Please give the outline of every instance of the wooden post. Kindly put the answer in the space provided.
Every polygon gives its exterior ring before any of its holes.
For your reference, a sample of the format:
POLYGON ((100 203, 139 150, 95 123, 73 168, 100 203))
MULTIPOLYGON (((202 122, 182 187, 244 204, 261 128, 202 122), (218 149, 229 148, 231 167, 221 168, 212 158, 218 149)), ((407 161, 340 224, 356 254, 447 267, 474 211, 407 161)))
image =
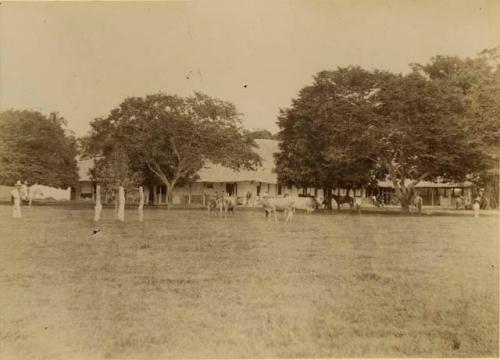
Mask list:
POLYGON ((144 193, 143 188, 141 185, 139 188, 139 207, 138 205, 139 221, 142 222, 143 220, 143 216, 144 198, 144 193))
POLYGON ((97 222, 100 220, 100 217, 102 209, 101 198, 100 185, 97 185, 96 188, 96 200, 94 216, 94 221, 97 222))
POLYGON ((118 199, 118 220, 119 220, 123 222, 124 220, 125 200, 125 195, 123 186, 119 186, 118 199))

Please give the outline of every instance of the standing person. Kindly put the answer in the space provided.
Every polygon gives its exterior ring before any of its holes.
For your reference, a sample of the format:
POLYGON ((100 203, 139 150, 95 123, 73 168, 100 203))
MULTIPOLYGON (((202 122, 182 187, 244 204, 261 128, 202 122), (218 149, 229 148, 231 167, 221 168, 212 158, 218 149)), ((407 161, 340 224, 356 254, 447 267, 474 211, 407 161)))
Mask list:
POLYGON ((13 201, 13 218, 22 218, 21 207, 21 183, 22 182, 18 181, 15 185, 15 189, 11 190, 11 194, 13 201))
POLYGON ((416 205, 418 213, 421 213, 422 211, 423 200, 422 196, 418 193, 416 195, 416 205))
POLYGON ((33 184, 28 190, 28 195, 29 207, 33 206, 32 205, 32 202, 37 192, 38 187, 38 183, 33 184))
POLYGON ((27 181, 23 181, 25 182, 21 185, 20 194, 21 192, 21 199, 24 201, 28 201, 29 190, 28 186, 28 182, 27 181))
POLYGON ((472 206, 475 219, 479 217, 480 203, 481 199, 479 196, 475 198, 474 203, 472 206))

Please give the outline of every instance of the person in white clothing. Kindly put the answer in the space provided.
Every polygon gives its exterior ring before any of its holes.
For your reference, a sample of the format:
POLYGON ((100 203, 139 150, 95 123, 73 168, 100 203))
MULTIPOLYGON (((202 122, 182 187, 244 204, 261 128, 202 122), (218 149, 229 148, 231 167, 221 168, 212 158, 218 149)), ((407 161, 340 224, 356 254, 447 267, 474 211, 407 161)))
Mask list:
POLYGON ((13 218, 22 218, 21 207, 21 193, 20 191, 21 187, 21 183, 19 180, 15 185, 15 189, 11 191, 11 194, 13 202, 13 218))
POLYGON ((479 217, 480 203, 481 198, 479 197, 477 197, 474 201, 474 203, 472 207, 473 209, 474 217, 477 218, 479 217))
POLYGON ((24 201, 28 201, 29 191, 28 183, 29 182, 25 181, 24 182, 21 186, 20 190, 21 198, 24 201))

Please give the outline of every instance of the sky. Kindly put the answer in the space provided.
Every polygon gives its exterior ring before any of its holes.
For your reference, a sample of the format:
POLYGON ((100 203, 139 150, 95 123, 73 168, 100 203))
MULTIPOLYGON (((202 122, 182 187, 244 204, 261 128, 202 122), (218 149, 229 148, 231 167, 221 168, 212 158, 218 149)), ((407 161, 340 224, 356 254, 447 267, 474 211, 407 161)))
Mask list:
POLYGON ((158 92, 187 96, 196 91, 234 103, 242 114, 242 125, 249 129, 262 128, 277 132, 276 118, 280 108, 288 107, 301 88, 311 83, 316 72, 352 65, 404 73, 409 71, 409 63, 427 63, 435 54, 475 57, 480 51, 500 44, 500 0, 447 1, 427 0, 389 0, 310 1, 225 1, 133 2, 28 3, 2 2, 0 6, 0 109, 30 109, 48 113, 55 111, 68 120, 68 126, 79 137, 89 131, 89 122, 98 117, 104 117, 128 96, 142 96, 158 92))

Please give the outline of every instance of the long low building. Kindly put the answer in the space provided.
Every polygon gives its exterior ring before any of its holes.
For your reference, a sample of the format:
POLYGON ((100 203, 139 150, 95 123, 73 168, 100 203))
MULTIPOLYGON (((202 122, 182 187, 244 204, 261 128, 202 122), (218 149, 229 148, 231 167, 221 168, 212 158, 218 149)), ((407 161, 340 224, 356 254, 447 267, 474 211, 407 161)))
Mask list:
MULTIPOLYGON (((272 196, 307 194, 323 199, 323 189, 308 188, 286 187, 279 184, 275 169, 274 154, 279 152, 278 141, 257 139, 255 152, 262 158, 262 165, 254 170, 246 170, 236 171, 220 165, 210 164, 200 170, 198 180, 184 187, 177 186, 170 195, 169 202, 175 205, 205 205, 207 197, 223 192, 238 197, 240 204, 254 206, 257 196, 267 193, 272 196)), ((438 183, 422 181, 415 187, 424 200, 424 205, 439 205, 447 207, 455 207, 455 199, 461 196, 466 198, 472 195, 472 183, 468 182, 460 183, 438 183)), ((80 179, 78 188, 73 192, 73 199, 86 199, 90 201, 95 200, 95 193, 96 185, 90 177, 90 171, 93 166, 93 160, 79 161, 79 173, 80 179)), ((350 195, 363 197, 368 204, 372 195, 380 195, 384 203, 390 204, 395 202, 394 189, 391 181, 378 181, 378 189, 359 189, 351 190, 350 195)), ((159 183, 150 189, 145 188, 145 199, 150 199, 149 203, 158 205, 167 204, 166 191, 166 186, 159 183)), ((126 197, 127 203, 134 203, 138 201, 138 190, 128 190, 126 197)), ((102 199, 106 203, 114 201, 114 195, 110 193, 103 193, 102 199)), ((335 194, 346 195, 346 189, 336 189, 335 194)))
MULTIPOLYGON (((267 193, 273 196, 277 196, 285 194, 295 195, 305 191, 294 187, 286 188, 278 185, 277 175, 274 171, 274 158, 273 154, 279 152, 278 141, 272 140, 257 139, 255 151, 262 159, 261 166, 253 170, 242 170, 238 171, 216 164, 209 164, 200 170, 198 180, 186 186, 176 186, 170 196, 169 202, 173 204, 204 205, 208 197, 219 193, 226 192, 232 196, 238 197, 241 204, 253 205, 257 196, 267 193)), ((96 183, 91 179, 90 172, 93 166, 93 160, 80 160, 79 165, 79 175, 80 179, 78 188, 74 192, 74 199, 82 200, 86 199, 91 201, 95 200, 96 183)), ((145 197, 153 203, 158 205, 167 204, 166 191, 166 186, 159 183, 150 189, 145 189, 145 197)), ((127 202, 136 202, 139 192, 135 190, 127 190, 127 202)), ((110 202, 114 200, 113 194, 103 194, 103 202, 110 202)), ((313 191, 315 189, 307 189, 313 191)))

